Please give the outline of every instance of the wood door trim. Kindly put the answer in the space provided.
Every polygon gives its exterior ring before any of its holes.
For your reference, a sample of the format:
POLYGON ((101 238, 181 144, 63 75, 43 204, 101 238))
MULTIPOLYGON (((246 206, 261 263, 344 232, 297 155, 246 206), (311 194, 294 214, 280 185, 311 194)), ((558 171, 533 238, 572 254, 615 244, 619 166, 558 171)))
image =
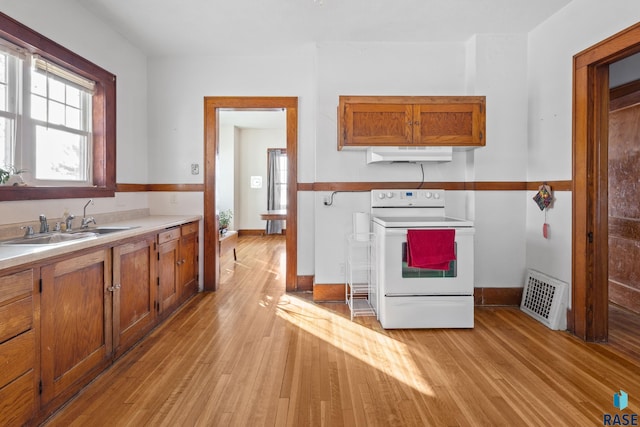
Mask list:
POLYGON ((608 69, 610 64, 640 51, 640 22, 575 55, 573 64, 573 137, 572 250, 572 308, 568 316, 568 329, 577 336, 587 341, 606 341, 608 337, 608 306, 607 302, 608 264, 607 198, 602 195, 607 195, 607 160, 609 85, 608 69))
POLYGON ((215 188, 216 154, 218 146, 218 124, 217 115, 218 109, 286 109, 287 136, 288 180, 287 194, 288 200, 286 246, 286 290, 294 292, 297 288, 297 169, 298 145, 297 141, 298 127, 298 97, 204 97, 204 104, 204 151, 205 155, 204 178, 204 244, 203 265, 204 269, 203 286, 205 291, 215 291, 219 285, 218 227, 215 211, 215 188))

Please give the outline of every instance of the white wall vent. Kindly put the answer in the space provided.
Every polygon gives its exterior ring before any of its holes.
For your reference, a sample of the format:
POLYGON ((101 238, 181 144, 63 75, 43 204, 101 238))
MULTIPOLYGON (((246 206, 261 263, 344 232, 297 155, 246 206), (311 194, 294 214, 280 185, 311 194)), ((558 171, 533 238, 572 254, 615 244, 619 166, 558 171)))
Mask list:
POLYGON ((568 284, 560 281, 535 270, 529 269, 524 287, 520 309, 553 330, 566 330, 566 312, 567 306, 566 302, 567 296, 568 284))

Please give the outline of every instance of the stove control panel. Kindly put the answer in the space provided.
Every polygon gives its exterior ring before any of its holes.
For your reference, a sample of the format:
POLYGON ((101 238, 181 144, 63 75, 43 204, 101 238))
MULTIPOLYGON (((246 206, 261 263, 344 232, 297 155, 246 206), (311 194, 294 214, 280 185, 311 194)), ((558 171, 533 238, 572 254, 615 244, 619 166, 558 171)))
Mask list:
POLYGON ((372 207, 444 207, 445 199, 445 195, 444 190, 438 189, 434 190, 430 189, 382 190, 374 190, 371 191, 371 199, 372 207))

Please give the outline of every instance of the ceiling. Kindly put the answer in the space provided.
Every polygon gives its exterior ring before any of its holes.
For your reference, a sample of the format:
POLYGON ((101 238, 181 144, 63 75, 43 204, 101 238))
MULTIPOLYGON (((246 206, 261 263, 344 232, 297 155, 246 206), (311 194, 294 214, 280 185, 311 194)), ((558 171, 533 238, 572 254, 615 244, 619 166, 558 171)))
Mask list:
MULTIPOLYGON (((482 33, 527 33, 572 1, 569 0, 272 0, 75 0, 94 14, 100 17, 135 46, 151 57, 194 55, 207 56, 249 54, 262 54, 276 50, 281 51, 311 43, 338 42, 459 42, 468 40, 472 35, 482 33)), ((234 125, 241 128, 271 128, 285 126, 284 114, 260 112, 228 112, 220 116, 221 125, 234 125)))
POLYGON ((257 53, 275 49, 281 50, 307 43, 336 42, 426 42, 463 41, 477 33, 526 33, 568 4, 570 0, 281 0, 75 0, 99 16, 134 45, 150 56, 181 55, 221 55, 233 53, 257 53))

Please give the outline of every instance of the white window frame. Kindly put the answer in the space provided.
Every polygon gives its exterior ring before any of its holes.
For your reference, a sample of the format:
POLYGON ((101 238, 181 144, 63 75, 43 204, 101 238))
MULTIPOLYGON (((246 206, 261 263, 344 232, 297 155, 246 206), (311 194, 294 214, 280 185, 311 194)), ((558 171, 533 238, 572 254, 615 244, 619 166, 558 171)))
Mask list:
POLYGON ((74 73, 43 60, 38 55, 31 58, 30 66, 31 72, 25 72, 25 85, 28 89, 24 90, 25 120, 25 137, 21 143, 23 150, 27 155, 15 156, 21 160, 23 169, 30 170, 28 183, 38 186, 92 186, 92 145, 91 98, 94 92, 95 82, 83 78, 74 73), (37 133, 37 127, 42 127, 56 131, 62 131, 68 134, 77 135, 86 139, 83 149, 78 159, 81 179, 45 179, 37 177, 38 159, 36 144, 38 144, 37 133), (49 79, 54 79, 68 86, 74 87, 82 92, 80 103, 81 116, 80 120, 82 129, 76 129, 52 122, 49 118, 48 106, 50 102, 56 102, 51 99, 49 91, 49 79), (31 79, 33 73, 42 73, 47 80, 45 102, 47 102, 47 118, 43 120, 36 119, 25 112, 31 112, 31 106, 32 97, 40 95, 34 95, 31 89, 31 81, 26 82, 26 78, 31 79))

